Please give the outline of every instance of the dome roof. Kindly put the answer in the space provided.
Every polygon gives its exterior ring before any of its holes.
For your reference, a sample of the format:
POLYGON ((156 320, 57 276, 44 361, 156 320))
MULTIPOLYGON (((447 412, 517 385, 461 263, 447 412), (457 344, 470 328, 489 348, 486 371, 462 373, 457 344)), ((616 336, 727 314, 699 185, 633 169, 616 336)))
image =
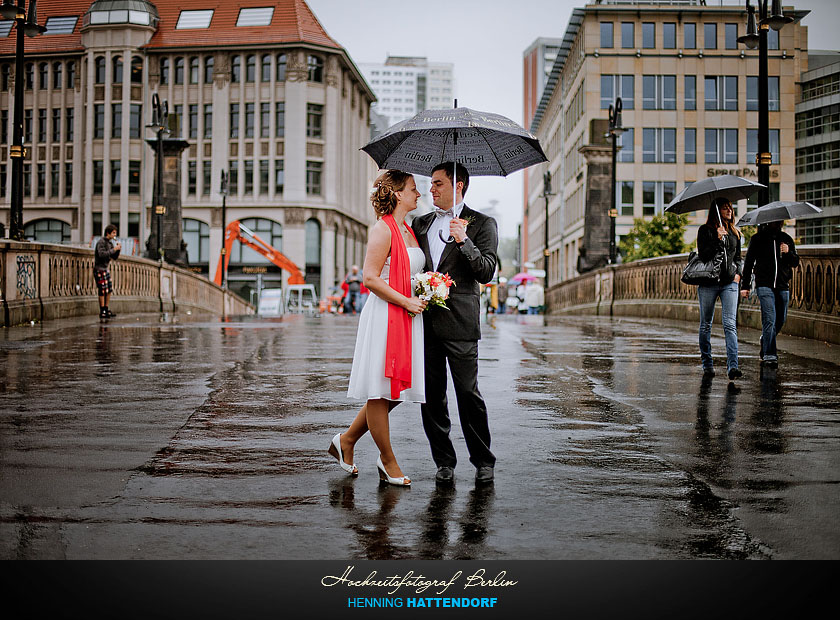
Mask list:
POLYGON ((156 6, 147 0, 96 0, 92 4, 84 17, 84 25, 122 24, 127 23, 156 27, 159 20, 159 15, 156 6))

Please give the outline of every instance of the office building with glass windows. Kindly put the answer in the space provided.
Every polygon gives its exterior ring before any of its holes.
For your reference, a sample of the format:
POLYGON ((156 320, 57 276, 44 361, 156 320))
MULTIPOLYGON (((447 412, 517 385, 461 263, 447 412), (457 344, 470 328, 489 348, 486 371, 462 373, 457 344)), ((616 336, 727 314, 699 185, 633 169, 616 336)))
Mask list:
MULTIPOLYGON (((108 223, 117 223, 127 251, 143 255, 152 215, 155 170, 153 149, 145 141, 156 136, 150 128, 153 94, 169 105, 169 136, 189 142, 179 161, 184 238, 191 268, 214 277, 222 243, 222 172, 227 173, 226 222, 238 220, 297 264, 322 296, 362 257, 372 213, 366 198, 376 166, 358 149, 369 140, 369 110, 375 96, 347 52, 328 35, 304 0, 237 0, 226 4, 197 0, 169 3, 141 0, 44 0, 38 3, 39 22, 47 27, 45 34, 26 41, 24 75, 14 75, 15 31, 10 20, 0 20, 0 142, 7 151, 11 140, 14 90, 24 88, 24 223, 26 236, 32 240, 89 245, 108 223)), ((252 290, 281 284, 282 272, 258 254, 235 243, 229 273, 230 287, 248 299, 252 290)), ((7 158, 0 166, 0 201, 10 204, 11 169, 7 158)), ((0 217, 7 224, 8 208, 0 217)))
MULTIPOLYGON (((758 50, 748 50, 736 40, 746 32, 746 12, 742 3, 718 5, 697 0, 676 1, 602 1, 573 10, 557 59, 529 128, 541 141, 551 162, 529 169, 527 212, 528 252, 524 260, 542 260, 546 222, 542 178, 547 169, 554 179, 548 212, 550 283, 577 276, 578 257, 585 238, 599 238, 601 249, 609 243, 609 232, 586 236, 590 221, 607 221, 610 205, 611 140, 606 139, 608 109, 620 96, 623 106, 622 123, 626 131, 619 136, 616 170, 616 243, 632 229, 634 219, 656 216, 686 184, 711 176, 730 173, 757 180, 756 154, 758 141, 758 50)), ((800 72, 807 66, 806 28, 796 21, 777 32, 770 29, 768 38, 771 199, 795 199, 794 118, 800 72)), ((697 226, 705 221, 706 212, 692 214, 685 241, 695 241, 697 226)), ((740 217, 751 207, 745 200, 735 207, 740 217)))

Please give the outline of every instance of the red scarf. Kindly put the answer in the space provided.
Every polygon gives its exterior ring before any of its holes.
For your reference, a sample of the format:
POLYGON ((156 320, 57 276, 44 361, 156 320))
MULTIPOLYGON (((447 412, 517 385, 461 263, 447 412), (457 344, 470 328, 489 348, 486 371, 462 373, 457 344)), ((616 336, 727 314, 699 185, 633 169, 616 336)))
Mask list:
MULTIPOLYGON (((385 360, 385 377, 391 378, 391 398, 396 400, 402 391, 411 387, 412 365, 412 352, 411 319, 405 309, 393 303, 388 304, 388 323, 385 360)), ((412 297, 411 285, 410 262, 406 246, 398 225, 392 215, 386 215, 383 219, 391 230, 391 259, 389 275, 389 286, 406 297, 412 297)))

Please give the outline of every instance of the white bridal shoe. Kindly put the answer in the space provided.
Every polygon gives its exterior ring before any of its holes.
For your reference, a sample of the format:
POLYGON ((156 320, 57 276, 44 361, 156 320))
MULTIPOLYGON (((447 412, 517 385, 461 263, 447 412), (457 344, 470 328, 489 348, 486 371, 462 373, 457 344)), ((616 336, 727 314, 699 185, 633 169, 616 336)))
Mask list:
POLYGON ((377 467, 379 471, 380 480, 396 486, 410 486, 411 482, 407 476, 395 477, 391 477, 387 472, 381 460, 381 455, 377 460, 377 467))
POLYGON ((337 459, 339 464, 344 471, 353 476, 358 476, 358 470, 354 464, 347 464, 343 458, 343 453, 340 446, 340 439, 341 433, 334 435, 329 448, 328 451, 330 455, 337 459))

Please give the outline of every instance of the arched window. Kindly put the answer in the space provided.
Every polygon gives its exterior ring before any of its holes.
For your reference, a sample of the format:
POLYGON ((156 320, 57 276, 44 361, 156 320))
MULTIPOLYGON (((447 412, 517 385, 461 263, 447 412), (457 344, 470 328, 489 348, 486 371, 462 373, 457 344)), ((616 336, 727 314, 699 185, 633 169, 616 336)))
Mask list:
POLYGON ((70 243, 70 239, 71 229, 70 225, 62 221, 54 219, 39 219, 26 224, 24 228, 24 236, 27 240, 48 243, 70 243))
POLYGON ((311 218, 305 222, 305 276, 306 282, 315 285, 316 293, 320 294, 321 285, 321 226, 317 219, 311 218))
POLYGON ((96 57, 94 63, 95 67, 95 84, 105 84, 105 58, 101 56, 100 57, 96 57))
POLYGON ((32 90, 34 86, 34 63, 26 63, 24 70, 24 86, 25 90, 32 90))
MULTIPOLYGON (((282 225, 275 221, 263 218, 248 218, 241 220, 242 225, 249 229, 264 241, 282 253, 282 225)), ((232 246, 230 264, 258 265, 271 264, 269 260, 260 254, 236 241, 232 246)))
POLYGON ((63 72, 62 74, 63 64, 60 62, 54 62, 53 65, 53 89, 59 89, 63 88, 63 72))
POLYGON ((69 61, 67 64, 67 80, 66 84, 68 89, 72 89, 75 88, 75 71, 76 65, 74 61, 69 61))
POLYGON ((190 264, 209 263, 209 234, 210 230, 209 225, 199 220, 188 218, 183 218, 183 233, 182 237, 187 246, 188 260, 190 264))
POLYGON ((184 83, 184 57, 176 57, 174 61, 174 84, 180 85, 184 83))
POLYGON ((271 78, 271 56, 267 54, 262 56, 261 61, 261 76, 260 80, 263 82, 270 82, 271 78))
POLYGON ((286 80, 286 75, 287 59, 286 54, 278 54, 277 58, 276 73, 276 79, 279 83, 286 80))
POLYGON ((231 82, 235 83, 239 83, 241 80, 241 57, 238 55, 234 55, 231 59, 231 82))
POLYGON ((143 84, 143 59, 137 56, 133 56, 131 62, 131 83, 136 84, 143 84))
POLYGON ((308 73, 308 80, 314 82, 323 83, 323 73, 324 63, 323 59, 315 55, 309 55, 307 59, 308 73))
POLYGON ((246 82, 255 82, 256 64, 256 55, 248 55, 246 58, 246 71, 245 78, 246 82))
POLYGON ((10 64, 3 64, 0 68, 0 87, 4 91, 9 90, 10 72, 10 64))
POLYGON ((189 63, 189 84, 199 84, 199 74, 200 70, 198 57, 191 57, 189 63))
POLYGON ((39 90, 47 90, 49 83, 49 67, 48 63, 44 62, 39 64, 39 90))
POLYGON ((112 65, 113 63, 112 82, 115 84, 121 84, 123 80, 123 62, 121 56, 117 56, 113 58, 112 65))
POLYGON ((160 61, 160 84, 168 84, 169 82, 170 67, 169 58, 163 57, 160 61))
POLYGON ((204 71, 204 84, 213 84, 214 66, 214 56, 208 56, 205 58, 204 71))

